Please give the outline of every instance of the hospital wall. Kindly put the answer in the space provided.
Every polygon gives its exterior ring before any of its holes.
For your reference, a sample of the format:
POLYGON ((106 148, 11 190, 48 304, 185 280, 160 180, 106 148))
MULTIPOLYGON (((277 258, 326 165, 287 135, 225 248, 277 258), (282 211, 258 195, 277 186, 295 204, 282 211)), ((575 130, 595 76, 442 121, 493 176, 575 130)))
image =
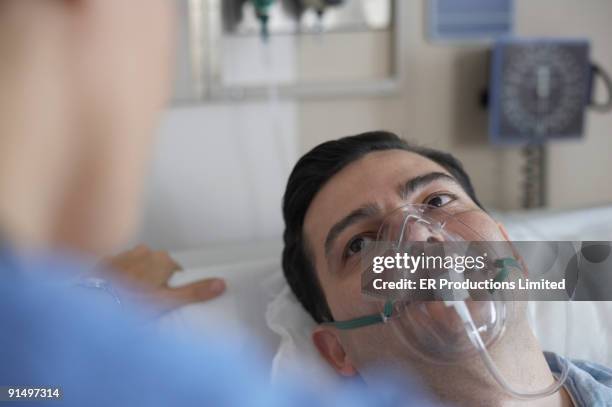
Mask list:
MULTIPOLYGON (((426 0, 411 0, 406 2, 405 14, 402 18, 406 31, 404 58, 406 79, 398 96, 386 97, 304 101, 300 104, 298 117, 301 150, 304 151, 325 140, 370 129, 389 129, 419 143, 451 151, 463 161, 475 183, 477 191, 486 206, 502 209, 515 209, 520 206, 522 157, 517 149, 499 149, 488 145, 486 134, 486 111, 479 106, 479 92, 486 88, 488 76, 487 45, 464 45, 434 44, 426 38, 426 0)), ((612 114, 588 113, 586 134, 582 140, 551 144, 549 150, 549 202, 551 208, 569 208, 612 203, 612 183, 608 180, 612 170, 612 114)), ((612 0, 516 0, 516 19, 515 34, 522 36, 588 37, 592 42, 592 58, 612 71, 612 23, 612 0)), ((345 37, 344 47, 357 46, 360 36, 345 37)), ((329 69, 342 70, 341 65, 329 69)), ((338 61, 331 56, 326 61, 338 61)))
MULTIPOLYGON (((420 143, 451 151, 462 159, 473 179, 482 202, 490 208, 515 209, 520 206, 522 156, 516 149, 497 149, 488 144, 486 133, 487 114, 478 104, 479 92, 487 86, 487 45, 452 45, 432 44, 426 38, 425 0, 406 0, 406 13, 403 17, 406 45, 402 53, 405 60, 406 79, 397 95, 384 97, 336 98, 282 101, 272 109, 268 101, 239 101, 170 107, 164 118, 156 141, 140 230, 133 241, 173 250, 199 247, 231 241, 278 239, 283 227, 280 206, 287 175, 298 156, 322 141, 371 129, 389 129, 420 143)), ((550 145, 549 194, 551 208, 568 208, 612 204, 612 188, 608 179, 612 171, 612 114, 588 113, 586 134, 583 140, 550 145)), ((593 59, 612 71, 612 48, 608 45, 612 34, 612 0, 517 0, 516 31, 519 35, 583 36, 592 39, 593 59)), ((300 72, 293 72, 295 55, 284 52, 283 74, 314 78, 322 72, 319 64, 300 66, 300 72)), ((332 55, 324 59, 326 72, 354 72, 355 66, 342 66, 342 58, 332 55)), ((359 66, 359 75, 381 73, 381 62, 359 66)), ((366 33, 346 35, 341 46, 358 45, 366 33)), ((388 50, 384 36, 379 33, 369 40, 381 42, 380 50, 388 50)), ((313 44, 296 48, 297 53, 311 53, 313 44)), ((252 72, 247 62, 235 65, 252 72)), ((308 60, 306 54, 297 59, 308 60)))

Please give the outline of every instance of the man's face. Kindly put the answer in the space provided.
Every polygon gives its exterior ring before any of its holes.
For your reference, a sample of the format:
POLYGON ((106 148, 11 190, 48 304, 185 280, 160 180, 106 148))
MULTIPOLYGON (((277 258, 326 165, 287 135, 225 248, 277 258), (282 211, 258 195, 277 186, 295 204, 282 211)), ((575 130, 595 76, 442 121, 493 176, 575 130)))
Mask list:
MULTIPOLYGON (((314 198, 306 214, 304 225, 304 231, 309 251, 319 281, 335 320, 347 320, 380 312, 376 305, 365 300, 361 293, 361 274, 359 268, 343 267, 354 256, 358 256, 363 245, 374 239, 385 215, 402 205, 409 204, 427 204, 444 208, 450 212, 461 212, 467 214, 461 218, 485 240, 505 240, 504 235, 495 221, 477 206, 454 178, 442 166, 418 154, 400 150, 387 150, 368 154, 345 168, 329 180, 314 198)), ((354 374, 354 370, 333 359, 342 351, 354 368, 401 359, 409 359, 413 368, 417 362, 387 324, 379 324, 348 331, 339 331, 329 328, 338 341, 340 349, 329 349, 329 343, 323 343, 330 339, 314 336, 315 343, 326 359, 341 373, 354 374)), ((352 260, 353 265, 360 262, 352 260)), ((412 240, 424 240, 416 237, 412 240)))

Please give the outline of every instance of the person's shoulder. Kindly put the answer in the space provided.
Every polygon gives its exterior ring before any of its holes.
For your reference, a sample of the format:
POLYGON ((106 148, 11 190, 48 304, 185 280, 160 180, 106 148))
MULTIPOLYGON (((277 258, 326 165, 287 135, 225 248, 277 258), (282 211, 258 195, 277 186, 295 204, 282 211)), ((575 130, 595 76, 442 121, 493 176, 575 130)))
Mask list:
POLYGON ((580 360, 571 361, 576 367, 590 376, 596 381, 601 384, 606 386, 612 388, 612 369, 603 365, 596 363, 588 361, 580 360))
POLYGON ((607 406, 612 405, 612 370, 605 366, 593 362, 581 360, 573 360, 567 362, 570 364, 568 378, 565 386, 578 406, 607 406))

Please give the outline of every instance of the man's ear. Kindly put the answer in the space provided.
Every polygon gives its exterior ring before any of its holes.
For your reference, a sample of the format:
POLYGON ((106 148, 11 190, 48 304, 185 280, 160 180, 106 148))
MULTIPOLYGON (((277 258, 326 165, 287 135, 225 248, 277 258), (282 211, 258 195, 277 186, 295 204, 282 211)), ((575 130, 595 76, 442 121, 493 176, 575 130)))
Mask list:
POLYGON ((331 366, 342 376, 353 376, 357 374, 357 370, 350 359, 339 339, 337 331, 335 328, 319 325, 315 329, 312 335, 312 340, 321 355, 327 362, 331 366))

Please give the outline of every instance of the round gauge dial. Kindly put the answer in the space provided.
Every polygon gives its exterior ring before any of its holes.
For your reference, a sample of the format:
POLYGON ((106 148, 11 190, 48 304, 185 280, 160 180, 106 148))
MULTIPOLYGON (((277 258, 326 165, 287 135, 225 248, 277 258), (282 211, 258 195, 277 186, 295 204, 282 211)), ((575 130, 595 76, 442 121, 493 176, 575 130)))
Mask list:
POLYGON ((575 125, 576 121, 581 122, 586 99, 587 80, 583 54, 572 52, 572 47, 549 44, 539 44, 527 46, 510 46, 505 50, 501 89, 501 111, 505 124, 514 128, 514 132, 536 138, 551 135, 562 135, 575 125))

